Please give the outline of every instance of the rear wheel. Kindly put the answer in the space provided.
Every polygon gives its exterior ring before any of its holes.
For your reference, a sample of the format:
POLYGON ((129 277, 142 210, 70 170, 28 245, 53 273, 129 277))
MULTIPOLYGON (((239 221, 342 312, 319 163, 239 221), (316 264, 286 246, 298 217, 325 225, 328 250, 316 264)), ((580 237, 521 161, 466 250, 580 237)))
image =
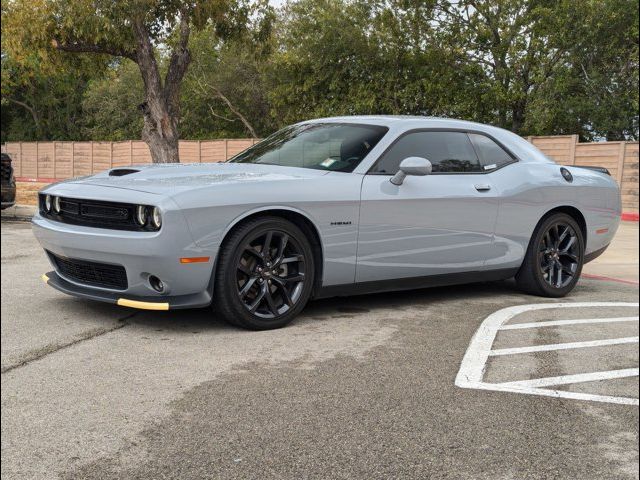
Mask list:
POLYGON ((245 328, 259 330, 279 328, 290 323, 306 304, 311 294, 314 276, 314 261, 310 243, 301 230, 289 221, 276 217, 261 217, 242 224, 234 230, 221 249, 214 287, 215 293, 214 308, 227 322, 245 328))
POLYGON ((575 286, 579 278, 584 260, 584 238, 578 223, 570 216, 563 213, 556 213, 542 220, 535 230, 530 242, 523 264, 516 276, 517 285, 524 291, 531 294, 549 297, 561 297, 567 295, 575 286))

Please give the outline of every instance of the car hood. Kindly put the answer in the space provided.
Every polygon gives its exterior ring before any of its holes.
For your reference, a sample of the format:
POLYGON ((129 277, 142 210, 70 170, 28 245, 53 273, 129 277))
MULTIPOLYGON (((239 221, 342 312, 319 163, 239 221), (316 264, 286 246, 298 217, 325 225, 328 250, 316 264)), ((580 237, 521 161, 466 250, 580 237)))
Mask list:
POLYGON ((327 175, 327 171, 316 170, 303 168, 241 163, 211 163, 209 164, 160 164, 120 167, 109 170, 96 175, 73 179, 66 182, 87 185, 95 185, 133 190, 157 194, 172 194, 194 189, 219 185, 241 184, 309 179, 327 175))

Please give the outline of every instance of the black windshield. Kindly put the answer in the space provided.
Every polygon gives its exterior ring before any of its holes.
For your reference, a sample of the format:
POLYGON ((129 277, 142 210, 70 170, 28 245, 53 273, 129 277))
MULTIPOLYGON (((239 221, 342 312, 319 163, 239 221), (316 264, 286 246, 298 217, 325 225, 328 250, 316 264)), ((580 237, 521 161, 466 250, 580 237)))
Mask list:
POLYGON ((380 126, 355 124, 320 123, 289 126, 277 132, 228 161, 238 163, 253 163, 306 168, 345 172, 352 172, 356 167, 385 134, 388 129, 380 126))

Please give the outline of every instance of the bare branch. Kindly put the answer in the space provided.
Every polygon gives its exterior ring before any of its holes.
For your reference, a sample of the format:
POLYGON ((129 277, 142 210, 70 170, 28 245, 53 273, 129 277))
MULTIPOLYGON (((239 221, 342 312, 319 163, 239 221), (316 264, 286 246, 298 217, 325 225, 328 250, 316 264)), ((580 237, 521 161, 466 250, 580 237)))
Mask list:
MULTIPOLYGON (((204 85, 200 77, 196 77, 196 82, 202 93, 207 94, 209 89, 211 91, 226 104, 229 109, 243 124, 252 136, 254 138, 258 138, 256 131, 251 124, 246 118, 218 88, 210 84, 204 85)), ((214 114, 212 109, 209 105, 209 107, 213 115, 226 120, 233 121, 215 114, 214 114)))
POLYGON ((210 111, 211 115, 217 118, 221 119, 225 121, 232 122, 232 123, 236 121, 235 119, 228 118, 216 113, 213 108, 210 104, 207 104, 208 107, 210 111))
POLYGON ((190 52, 187 48, 190 34, 189 16, 187 10, 181 11, 181 17, 179 25, 179 37, 178 44, 175 46, 171 56, 169 66, 165 78, 164 95, 170 105, 177 104, 180 86, 191 60, 190 52))
POLYGON ((136 62, 136 56, 134 52, 112 46, 105 44, 85 44, 77 42, 61 44, 57 39, 53 39, 51 43, 53 47, 61 51, 76 53, 85 53, 106 54, 121 57, 128 58, 136 62))
POLYGON ((37 130, 39 131, 40 127, 40 122, 37 113, 33 107, 24 102, 3 95, 2 98, 17 105, 22 107, 28 111, 31 115, 34 121, 37 130))
POLYGON ((215 91, 219 98, 220 98, 226 103, 229 109, 237 116, 247 129, 252 136, 252 138, 257 138, 257 134, 252 126, 239 110, 235 108, 229 99, 220 91, 214 87, 211 88, 215 91))

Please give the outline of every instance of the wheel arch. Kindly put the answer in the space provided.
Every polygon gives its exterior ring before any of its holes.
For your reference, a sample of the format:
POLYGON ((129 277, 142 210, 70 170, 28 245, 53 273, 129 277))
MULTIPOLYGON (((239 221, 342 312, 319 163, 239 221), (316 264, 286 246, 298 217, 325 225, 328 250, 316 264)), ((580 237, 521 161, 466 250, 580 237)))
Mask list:
MULTIPOLYGON (((313 220, 304 212, 298 209, 287 206, 272 206, 268 207, 264 207, 246 212, 234 219, 227 227, 222 236, 220 247, 224 245, 233 231, 245 222, 260 217, 273 216, 285 219, 297 226, 306 235, 310 242, 313 253, 315 266, 314 281, 314 287, 312 293, 312 298, 322 285, 324 252, 323 245, 319 230, 313 220)), ((221 248, 219 248, 212 277, 215 277, 215 271, 218 265, 218 258, 221 248)))
POLYGON ((580 210, 574 206, 568 205, 562 205, 553 208, 545 213, 540 219, 536 225, 536 228, 543 221, 548 217, 556 213, 564 213, 570 216, 577 222, 580 227, 584 242, 585 248, 587 244, 587 235, 588 235, 586 219, 580 210))

